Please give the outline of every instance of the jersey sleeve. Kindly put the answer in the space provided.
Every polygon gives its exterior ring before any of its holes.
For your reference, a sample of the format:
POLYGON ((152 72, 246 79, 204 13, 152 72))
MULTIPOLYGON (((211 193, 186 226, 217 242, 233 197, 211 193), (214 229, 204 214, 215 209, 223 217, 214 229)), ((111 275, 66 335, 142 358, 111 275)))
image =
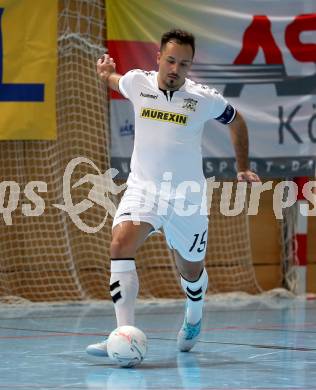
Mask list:
POLYGON ((135 91, 135 77, 137 74, 137 70, 135 69, 129 71, 122 76, 119 81, 119 89, 122 95, 126 98, 132 101, 133 99, 133 91, 135 91))
POLYGON ((235 117, 237 112, 234 106, 233 106, 215 89, 209 89, 207 94, 207 98, 209 102, 209 117, 218 121, 223 124, 228 124, 233 121, 235 117))

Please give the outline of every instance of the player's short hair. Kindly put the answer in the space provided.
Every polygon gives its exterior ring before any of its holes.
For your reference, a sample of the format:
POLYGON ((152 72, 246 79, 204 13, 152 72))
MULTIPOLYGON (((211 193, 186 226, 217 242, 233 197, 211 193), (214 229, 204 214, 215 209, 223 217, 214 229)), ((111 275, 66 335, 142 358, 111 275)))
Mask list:
POLYGON ((191 46, 193 54, 192 57, 193 59, 195 52, 195 38, 193 34, 183 30, 179 29, 173 29, 169 31, 164 33, 161 38, 160 51, 162 51, 162 50, 167 43, 171 41, 175 41, 179 44, 186 44, 191 46))

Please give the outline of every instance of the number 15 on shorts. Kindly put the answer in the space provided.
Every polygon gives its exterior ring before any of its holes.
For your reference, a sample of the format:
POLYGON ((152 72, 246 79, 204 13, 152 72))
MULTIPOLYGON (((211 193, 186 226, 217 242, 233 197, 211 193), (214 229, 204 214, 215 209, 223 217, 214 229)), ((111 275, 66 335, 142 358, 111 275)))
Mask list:
POLYGON ((199 253, 204 252, 206 248, 207 238, 206 233, 207 235, 207 230, 206 230, 202 233, 198 233, 194 234, 194 236, 191 247, 190 246, 189 252, 197 251, 199 253))

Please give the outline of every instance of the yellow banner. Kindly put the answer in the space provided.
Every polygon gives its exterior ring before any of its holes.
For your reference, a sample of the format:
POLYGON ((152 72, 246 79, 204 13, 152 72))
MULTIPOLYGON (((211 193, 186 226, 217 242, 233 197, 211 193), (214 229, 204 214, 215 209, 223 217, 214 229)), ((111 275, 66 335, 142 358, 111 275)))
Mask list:
POLYGON ((187 30, 192 24, 192 13, 194 13, 195 3, 191 4, 187 3, 183 5, 179 1, 161 0, 106 0, 107 14, 107 40, 117 40, 147 42, 159 42, 162 33, 178 26, 186 26, 187 30))
POLYGON ((58 0, 0 0, 0 140, 45 140, 56 139, 56 96, 57 44, 57 22, 58 0))

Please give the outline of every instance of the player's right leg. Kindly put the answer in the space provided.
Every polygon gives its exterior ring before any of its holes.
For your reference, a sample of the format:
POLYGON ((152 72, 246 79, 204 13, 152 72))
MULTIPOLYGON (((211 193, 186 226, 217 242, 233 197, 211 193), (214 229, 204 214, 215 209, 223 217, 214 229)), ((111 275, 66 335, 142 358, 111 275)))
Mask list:
POLYGON ((117 327, 127 325, 134 325, 134 310, 139 287, 138 276, 136 271, 135 258, 137 249, 140 247, 153 229, 152 225, 146 222, 142 222, 137 226, 131 221, 125 221, 115 226, 113 230, 113 236, 111 244, 111 265, 110 292, 114 305, 117 323, 117 327))
MULTIPOLYGON (((111 263, 110 292, 114 305, 117 322, 117 326, 130 325, 134 325, 134 309, 139 286, 135 263, 135 257, 137 249, 141 246, 151 232, 159 229, 161 225, 161 218, 157 213, 157 207, 153 204, 151 195, 143 191, 143 187, 132 186, 128 186, 120 203, 113 221, 111 247, 110 251, 111 263)), ((106 341, 104 342, 90 345, 87 349, 88 353, 99 356, 107 356, 106 341)))
MULTIPOLYGON (((111 247, 110 253, 111 257, 111 265, 110 292, 114 305, 117 323, 117 326, 130 325, 134 325, 134 315, 135 305, 139 287, 138 276, 136 271, 135 260, 136 251, 142 244, 154 227, 150 223, 144 222, 135 225, 132 221, 124 221, 117 224, 113 229, 111 247)), ((92 344, 87 347, 86 352, 95 356, 107 356, 106 340, 99 343, 92 344)))
MULTIPOLYGON (((130 325, 134 325, 134 313, 136 300, 139 286, 138 277, 135 264, 135 255, 137 250, 142 244, 154 227, 150 223, 144 222, 135 225, 132 221, 124 221, 117 224, 113 229, 111 247, 110 253, 111 257, 111 265, 110 292, 114 305, 117 323, 117 326, 130 325)), ((87 353, 96 356, 107 356, 107 343, 105 339, 99 343, 89 345, 86 350, 87 353)))

